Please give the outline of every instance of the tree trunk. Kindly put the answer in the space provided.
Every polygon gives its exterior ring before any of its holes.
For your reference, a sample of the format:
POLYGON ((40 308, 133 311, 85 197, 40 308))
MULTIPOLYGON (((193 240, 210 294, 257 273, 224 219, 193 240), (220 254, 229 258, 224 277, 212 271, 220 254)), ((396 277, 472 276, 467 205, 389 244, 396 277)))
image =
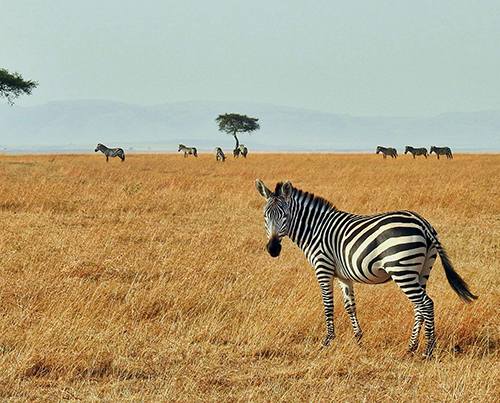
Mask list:
POLYGON ((239 147, 239 141, 236 135, 236 131, 235 133, 234 131, 233 136, 235 138, 236 144, 235 149, 238 149, 239 147))

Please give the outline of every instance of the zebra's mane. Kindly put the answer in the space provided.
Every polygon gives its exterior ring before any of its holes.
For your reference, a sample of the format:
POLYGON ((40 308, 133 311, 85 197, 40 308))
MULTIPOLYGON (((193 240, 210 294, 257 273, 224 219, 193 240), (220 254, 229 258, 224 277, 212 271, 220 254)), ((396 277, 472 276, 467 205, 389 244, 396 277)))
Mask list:
MULTIPOLYGON (((301 200, 309 200, 309 206, 313 207, 319 207, 324 206, 330 209, 337 210, 334 204, 324 198, 320 196, 316 196, 315 194, 296 188, 292 186, 292 196, 301 200)), ((277 196, 281 195, 281 193, 283 182, 277 182, 274 193, 277 196)))

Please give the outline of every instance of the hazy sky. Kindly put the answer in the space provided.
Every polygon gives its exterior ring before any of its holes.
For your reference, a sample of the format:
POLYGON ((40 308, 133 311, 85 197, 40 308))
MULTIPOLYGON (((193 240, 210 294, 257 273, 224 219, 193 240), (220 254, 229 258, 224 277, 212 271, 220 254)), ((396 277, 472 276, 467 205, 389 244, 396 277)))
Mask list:
POLYGON ((54 100, 82 98, 101 98, 141 104, 150 104, 194 100, 245 101, 273 103, 357 115, 428 115, 451 111, 473 111, 500 108, 500 1, 418 0, 370 1, 216 0, 212 1, 118 0, 0 0, 0 66, 20 72, 26 77, 41 82, 33 95, 19 99, 19 105, 39 104, 54 100))

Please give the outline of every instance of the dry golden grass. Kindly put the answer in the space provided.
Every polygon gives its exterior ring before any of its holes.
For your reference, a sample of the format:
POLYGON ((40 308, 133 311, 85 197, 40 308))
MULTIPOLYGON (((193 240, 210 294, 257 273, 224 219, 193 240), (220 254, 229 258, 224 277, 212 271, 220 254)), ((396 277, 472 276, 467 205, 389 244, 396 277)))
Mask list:
POLYGON ((453 161, 404 157, 385 161, 374 155, 253 155, 246 159, 217 164, 211 154, 185 160, 179 155, 129 155, 124 164, 115 159, 106 164, 103 155, 67 156, 0 156, 0 398, 18 400, 94 399, 117 400, 285 400, 396 401, 407 400, 495 402, 499 395, 499 323, 500 155, 457 155, 453 161), (471 306, 461 302, 448 285, 439 262, 434 268, 428 289, 435 302, 438 345, 433 361, 404 356, 412 322, 412 307, 394 284, 356 287, 359 318, 365 334, 361 347, 356 344, 336 286, 335 294, 336 339, 329 349, 319 347, 325 331, 320 293, 313 272, 296 246, 285 240, 280 258, 274 260, 266 253, 262 211, 263 201, 254 189, 254 180, 261 177, 270 186, 278 180, 289 179, 297 186, 331 199, 340 209, 362 213, 412 208, 434 224, 458 271, 481 298, 471 306))

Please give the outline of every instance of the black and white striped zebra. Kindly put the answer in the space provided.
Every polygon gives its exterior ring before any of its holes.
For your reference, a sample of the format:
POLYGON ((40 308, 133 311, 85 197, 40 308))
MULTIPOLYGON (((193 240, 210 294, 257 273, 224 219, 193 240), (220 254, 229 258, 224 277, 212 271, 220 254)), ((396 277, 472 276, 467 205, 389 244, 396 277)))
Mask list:
POLYGON ((188 147, 182 144, 179 144, 178 152, 184 152, 184 156, 185 158, 189 156, 187 155, 193 155, 196 157, 198 156, 196 147, 188 147))
POLYGON ((383 158, 386 159, 387 156, 389 156, 393 158, 397 158, 398 154, 397 155, 397 150, 391 147, 387 147, 377 146, 376 153, 377 154, 381 153, 383 154, 383 158))
POLYGON ((265 227, 268 239, 267 249, 272 258, 280 255, 282 238, 287 236, 301 248, 314 270, 321 289, 325 313, 327 333, 323 345, 329 345, 334 338, 333 303, 333 278, 337 278, 343 293, 344 306, 350 318, 356 339, 362 338, 362 332, 356 314, 353 283, 380 284, 393 280, 414 305, 414 323, 408 350, 414 352, 417 347, 421 325, 425 322, 426 347, 424 356, 429 357, 432 353, 435 343, 433 302, 426 292, 426 284, 436 256, 440 255, 448 281, 455 292, 467 302, 477 298, 469 290, 468 286, 455 271, 432 226, 416 213, 409 211, 398 211, 368 216, 356 215, 338 210, 326 200, 295 188, 288 182, 277 184, 274 191, 269 190, 262 181, 256 180, 257 191, 267 200, 264 209, 265 227))
POLYGON ((248 153, 248 149, 245 145, 241 144, 233 150, 233 156, 234 158, 238 158, 241 154, 244 158, 246 158, 248 153))
POLYGON ((426 148, 425 147, 419 148, 415 148, 411 146, 406 146, 405 150, 405 154, 409 153, 407 152, 411 153, 414 159, 417 157, 415 156, 423 155, 427 160, 427 157, 428 153, 426 148))
POLYGON ((95 147, 95 152, 101 151, 106 157, 106 161, 108 162, 109 161, 109 157, 119 157, 123 163, 124 159, 125 161, 125 154, 122 148, 110 148, 100 143, 95 147))
POLYGON ((240 155, 241 155, 245 158, 246 158, 248 153, 248 149, 245 145, 241 144, 239 146, 239 151, 240 155))
POLYGON ((216 150, 216 161, 220 161, 224 162, 226 158, 224 153, 221 147, 216 147, 215 152, 216 150))
POLYGON ((446 159, 453 159, 453 155, 450 148, 448 147, 441 147, 431 146, 430 149, 430 153, 428 154, 432 154, 432 152, 435 152, 437 156, 438 159, 440 159, 440 155, 444 155, 448 158, 446 159))

